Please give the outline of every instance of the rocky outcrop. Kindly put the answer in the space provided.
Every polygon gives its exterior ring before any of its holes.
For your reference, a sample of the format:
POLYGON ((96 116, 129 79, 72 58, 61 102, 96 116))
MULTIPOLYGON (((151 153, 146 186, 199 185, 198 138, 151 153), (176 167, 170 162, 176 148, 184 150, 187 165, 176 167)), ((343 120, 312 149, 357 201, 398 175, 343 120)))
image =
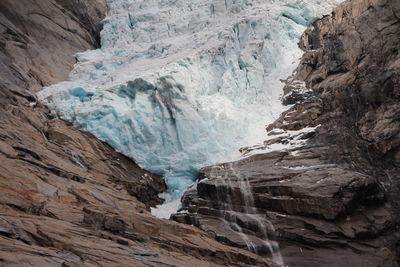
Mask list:
POLYGON ((164 181, 158 176, 143 170, 130 160, 89 134, 79 131, 63 121, 53 117, 47 108, 37 101, 34 95, 41 87, 65 79, 75 61, 72 54, 98 46, 99 23, 105 12, 105 2, 98 0, 76 0, 72 1, 56 0, 3 0, 0 4, 0 192, 0 266, 227 266, 244 266, 248 265, 275 266, 267 260, 243 250, 228 247, 217 242, 198 229, 170 221, 157 219, 150 215, 148 208, 162 201, 157 195, 165 189, 164 181))
POLYGON ((269 138, 263 145, 243 149, 243 152, 256 154, 240 161, 207 167, 201 170, 197 185, 187 191, 183 198, 184 210, 172 216, 174 220, 194 225, 206 231, 218 241, 239 247, 249 248, 263 255, 262 243, 256 240, 267 238, 258 221, 263 220, 271 244, 277 240, 285 264, 292 266, 399 266, 400 232, 399 226, 400 152, 400 53, 400 2, 396 0, 352 0, 344 3, 330 15, 317 21, 305 32, 300 43, 305 53, 294 75, 288 79, 283 103, 292 105, 277 121, 267 127, 269 138), (252 194, 253 201, 244 201, 252 194), (253 240, 251 248, 245 241, 253 240))

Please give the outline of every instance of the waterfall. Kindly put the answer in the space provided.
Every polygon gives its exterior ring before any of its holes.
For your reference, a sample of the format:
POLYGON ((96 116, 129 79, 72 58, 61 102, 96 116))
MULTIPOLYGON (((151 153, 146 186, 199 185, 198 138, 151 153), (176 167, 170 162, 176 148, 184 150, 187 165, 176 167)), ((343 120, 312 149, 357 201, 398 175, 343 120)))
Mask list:
MULTIPOLYGON (((283 264, 283 260, 279 250, 279 244, 275 241, 269 240, 268 236, 268 232, 274 232, 275 230, 271 223, 266 219, 264 215, 258 213, 255 207, 252 189, 250 182, 247 176, 241 174, 239 170, 236 169, 233 163, 227 163, 228 169, 225 173, 225 177, 220 178, 221 186, 227 188, 235 188, 235 182, 238 186, 240 191, 239 197, 243 205, 242 206, 240 217, 248 218, 250 221, 255 222, 259 235, 259 236, 244 233, 243 229, 246 229, 246 225, 240 226, 238 222, 238 213, 234 208, 234 202, 232 199, 231 194, 227 194, 223 191, 217 189, 217 199, 221 208, 219 208, 220 215, 232 229, 240 235, 246 245, 246 249, 260 255, 266 256, 270 258, 275 262, 282 265, 283 264), (228 177, 228 173, 233 174, 233 177, 228 177), (268 226, 271 229, 267 229, 268 226)), ((213 169, 211 172, 211 176, 213 176, 213 169)), ((217 166, 213 168, 221 168, 217 166)))

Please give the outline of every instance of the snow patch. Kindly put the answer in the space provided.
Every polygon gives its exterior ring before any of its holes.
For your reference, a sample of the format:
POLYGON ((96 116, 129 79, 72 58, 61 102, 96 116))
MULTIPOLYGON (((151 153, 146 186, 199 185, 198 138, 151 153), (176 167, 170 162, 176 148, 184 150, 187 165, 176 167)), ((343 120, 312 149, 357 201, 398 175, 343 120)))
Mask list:
POLYGON ((308 140, 303 138, 304 134, 315 132, 321 125, 313 127, 306 127, 299 130, 291 130, 273 129, 274 133, 280 133, 278 134, 274 134, 269 136, 265 139, 264 144, 261 144, 246 148, 248 150, 242 154, 246 157, 258 154, 264 154, 269 152, 278 151, 289 151, 294 156, 298 155, 298 152, 294 149, 304 146, 308 140), (280 141, 278 141, 268 145, 268 140, 276 139, 280 141), (282 138, 281 140, 278 139, 282 138))

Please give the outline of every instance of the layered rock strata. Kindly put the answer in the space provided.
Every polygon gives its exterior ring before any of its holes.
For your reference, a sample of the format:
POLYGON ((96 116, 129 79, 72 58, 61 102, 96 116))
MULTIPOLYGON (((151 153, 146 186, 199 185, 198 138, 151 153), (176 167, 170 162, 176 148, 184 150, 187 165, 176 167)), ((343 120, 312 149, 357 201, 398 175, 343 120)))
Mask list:
POLYGON ((217 240, 238 247, 249 248, 245 240, 253 240, 252 250, 263 253, 261 240, 265 238, 257 218, 261 218, 267 226, 269 240, 278 242, 284 263, 290 266, 399 266, 400 246, 399 217, 400 161, 400 79, 400 2, 395 0, 354 0, 343 3, 332 14, 317 21, 305 32, 300 43, 305 52, 301 62, 294 75, 287 80, 283 102, 291 107, 274 123, 267 127, 269 139, 262 145, 242 149, 244 153, 255 154, 240 161, 207 167, 201 170, 197 184, 187 191, 183 199, 184 210, 172 216, 174 220, 194 225, 206 231, 217 240), (252 194, 254 201, 249 208, 246 194, 252 194), (250 214, 243 211, 253 209, 250 214))
POLYGON ((157 195, 166 189, 161 177, 140 169, 136 164, 89 134, 76 130, 68 124, 52 116, 47 108, 37 101, 34 95, 40 88, 65 79, 75 61, 72 55, 77 52, 97 47, 100 22, 105 12, 105 2, 98 0, 94 1, 78 0, 71 1, 57 0, 3 0, 0 4, 0 218, 0 266, 224 266, 275 265, 267 260, 245 251, 220 244, 196 228, 152 217, 148 211, 149 207, 161 202, 157 195))

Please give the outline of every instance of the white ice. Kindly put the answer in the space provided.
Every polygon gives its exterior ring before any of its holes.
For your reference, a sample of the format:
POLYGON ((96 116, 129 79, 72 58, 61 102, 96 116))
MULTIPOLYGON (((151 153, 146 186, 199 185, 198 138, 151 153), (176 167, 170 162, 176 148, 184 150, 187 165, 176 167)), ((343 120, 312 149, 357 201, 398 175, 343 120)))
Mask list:
POLYGON ((60 117, 89 132, 108 143, 118 151, 134 159, 141 167, 164 176, 168 186, 166 197, 169 204, 153 210, 154 214, 165 217, 177 209, 181 194, 195 179, 198 169, 206 165, 235 159, 240 156, 239 147, 261 143, 266 138, 265 125, 273 121, 283 109, 278 99, 283 85, 280 80, 289 76, 297 64, 302 53, 296 44, 306 25, 327 12, 341 0, 268 0, 107 0, 109 10, 101 36, 101 49, 77 54, 77 62, 67 81, 43 89, 38 95, 60 117))

